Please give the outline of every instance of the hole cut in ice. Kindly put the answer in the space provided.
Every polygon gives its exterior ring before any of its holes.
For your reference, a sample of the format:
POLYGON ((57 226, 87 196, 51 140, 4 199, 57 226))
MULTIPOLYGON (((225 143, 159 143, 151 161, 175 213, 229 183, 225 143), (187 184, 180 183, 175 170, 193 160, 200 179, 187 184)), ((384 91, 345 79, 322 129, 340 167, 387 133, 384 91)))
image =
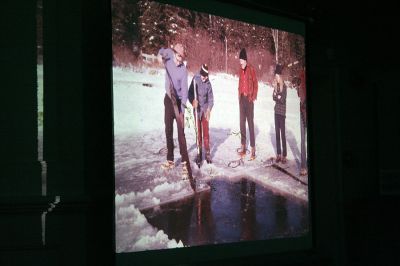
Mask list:
POLYGON ((210 190, 195 195, 181 200, 163 205, 155 209, 144 210, 143 213, 150 224, 168 235, 169 239, 175 239, 182 242, 185 246, 191 246, 248 241, 301 236, 307 233, 309 229, 308 218, 308 204, 299 200, 276 193, 246 178, 242 178, 234 182, 224 179, 215 179, 210 181, 210 190))

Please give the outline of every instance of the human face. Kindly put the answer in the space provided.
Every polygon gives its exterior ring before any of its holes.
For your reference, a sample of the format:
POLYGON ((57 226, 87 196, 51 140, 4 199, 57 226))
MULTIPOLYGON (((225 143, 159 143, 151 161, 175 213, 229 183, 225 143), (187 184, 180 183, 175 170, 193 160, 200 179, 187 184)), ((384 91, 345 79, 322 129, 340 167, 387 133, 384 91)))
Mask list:
POLYGON ((175 51, 175 57, 178 64, 181 64, 183 62, 183 58, 180 54, 175 51))
POLYGON ((242 69, 245 69, 247 65, 247 61, 242 59, 240 59, 240 64, 242 69))
POLYGON ((200 75, 201 77, 202 82, 206 82, 208 78, 209 77, 205 76, 200 75))

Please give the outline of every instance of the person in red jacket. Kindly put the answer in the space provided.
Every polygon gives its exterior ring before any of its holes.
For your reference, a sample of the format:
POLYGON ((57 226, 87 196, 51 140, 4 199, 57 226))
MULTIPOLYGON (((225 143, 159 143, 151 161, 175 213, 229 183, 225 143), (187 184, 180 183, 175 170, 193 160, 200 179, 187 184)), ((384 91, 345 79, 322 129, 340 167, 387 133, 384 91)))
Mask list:
POLYGON ((247 55, 246 51, 243 47, 239 54, 239 59, 240 63, 239 78, 238 93, 240 112, 240 123, 241 143, 241 147, 239 151, 238 150, 239 155, 244 156, 246 153, 246 119, 248 124, 250 134, 250 138, 251 154, 250 160, 254 160, 256 156, 255 153, 255 144, 254 121, 254 102, 257 98, 258 88, 258 83, 254 67, 249 64, 247 60, 247 55))

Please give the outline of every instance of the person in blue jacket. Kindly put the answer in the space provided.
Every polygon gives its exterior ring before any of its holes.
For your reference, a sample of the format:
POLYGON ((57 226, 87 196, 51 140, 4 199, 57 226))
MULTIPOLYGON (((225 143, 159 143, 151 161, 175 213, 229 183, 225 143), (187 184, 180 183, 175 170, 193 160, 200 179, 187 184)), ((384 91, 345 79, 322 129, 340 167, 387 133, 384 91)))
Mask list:
POLYGON ((186 148, 186 141, 184 131, 184 115, 188 94, 188 72, 183 60, 185 56, 185 51, 183 45, 178 43, 171 48, 161 48, 158 53, 158 61, 164 64, 166 70, 165 81, 164 114, 165 133, 167 145, 167 161, 160 166, 165 169, 170 169, 175 166, 174 161, 173 125, 174 118, 177 122, 178 132, 178 139, 180 152, 182 159, 182 173, 185 178, 188 170, 186 164, 189 160, 186 148), (176 105, 178 109, 178 113, 176 116, 175 107, 176 105))
POLYGON ((190 85, 189 90, 189 101, 196 110, 197 116, 195 119, 197 119, 197 126, 198 124, 197 132, 198 144, 200 148, 200 151, 196 159, 196 163, 199 164, 202 162, 202 140, 204 139, 205 156, 207 163, 212 163, 210 151, 209 124, 210 116, 214 103, 213 91, 211 83, 209 79, 209 72, 207 64, 203 64, 200 69, 199 73, 195 74, 190 85), (196 88, 196 98, 194 91, 196 88))

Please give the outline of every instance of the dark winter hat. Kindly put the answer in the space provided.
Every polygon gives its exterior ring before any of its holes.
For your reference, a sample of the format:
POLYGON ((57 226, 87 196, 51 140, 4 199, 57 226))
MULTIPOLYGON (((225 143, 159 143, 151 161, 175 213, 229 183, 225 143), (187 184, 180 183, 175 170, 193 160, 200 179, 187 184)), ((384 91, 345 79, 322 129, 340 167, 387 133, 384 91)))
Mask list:
POLYGON ((282 74, 283 65, 279 64, 277 64, 275 68, 275 72, 273 73, 280 75, 282 74))
POLYGON ((245 48, 242 48, 239 55, 239 59, 242 59, 247 61, 247 56, 245 48))
POLYGON ((208 73, 209 73, 208 69, 208 65, 207 64, 203 64, 201 67, 200 71, 200 75, 204 77, 208 77, 208 73))
POLYGON ((177 53, 183 58, 185 55, 185 53, 183 45, 179 43, 178 43, 174 45, 173 50, 177 53))
POLYGON ((297 76, 295 76, 292 80, 292 84, 297 87, 299 87, 301 83, 301 79, 297 76))

